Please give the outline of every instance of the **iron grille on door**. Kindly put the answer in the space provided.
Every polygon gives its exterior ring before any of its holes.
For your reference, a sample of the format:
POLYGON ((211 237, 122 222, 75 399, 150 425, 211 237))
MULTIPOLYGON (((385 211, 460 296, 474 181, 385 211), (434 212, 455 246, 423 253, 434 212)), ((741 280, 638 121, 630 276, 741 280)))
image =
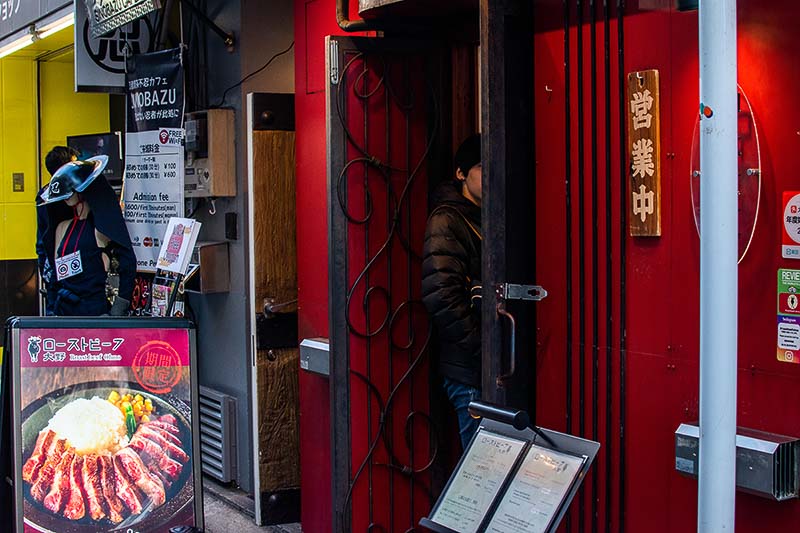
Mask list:
POLYGON ((387 39, 328 37, 328 144, 331 386, 334 531, 412 531, 430 507, 431 487, 430 471, 437 454, 437 430, 430 415, 428 360, 430 325, 421 300, 421 252, 427 216, 427 188, 439 136, 439 93, 435 72, 441 72, 440 56, 429 44, 387 39))

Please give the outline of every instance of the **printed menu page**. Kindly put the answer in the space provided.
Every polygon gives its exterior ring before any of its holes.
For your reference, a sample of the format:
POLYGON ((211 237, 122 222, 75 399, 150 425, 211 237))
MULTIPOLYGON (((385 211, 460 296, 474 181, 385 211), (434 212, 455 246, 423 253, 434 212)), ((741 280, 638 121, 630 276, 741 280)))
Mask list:
POLYGON ((584 462, 584 458, 561 453, 534 445, 532 445, 504 495, 487 528, 487 532, 498 533, 539 533, 547 531, 557 513, 563 500, 567 495, 584 462))
POLYGON ((486 431, 481 429, 466 453, 446 492, 431 518, 432 521, 456 531, 464 533, 473 533, 477 531, 524 447, 526 442, 486 431))

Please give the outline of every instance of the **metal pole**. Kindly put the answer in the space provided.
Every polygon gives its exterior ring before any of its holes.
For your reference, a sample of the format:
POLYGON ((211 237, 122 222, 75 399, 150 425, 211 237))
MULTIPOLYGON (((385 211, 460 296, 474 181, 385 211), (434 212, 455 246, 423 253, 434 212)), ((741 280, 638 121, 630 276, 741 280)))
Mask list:
POLYGON ((701 0, 699 7, 700 92, 701 128, 700 143, 701 189, 700 346, 700 437, 698 519, 698 532, 733 532, 735 519, 736 404, 738 279, 737 270, 738 247, 737 110, 736 0, 701 0))

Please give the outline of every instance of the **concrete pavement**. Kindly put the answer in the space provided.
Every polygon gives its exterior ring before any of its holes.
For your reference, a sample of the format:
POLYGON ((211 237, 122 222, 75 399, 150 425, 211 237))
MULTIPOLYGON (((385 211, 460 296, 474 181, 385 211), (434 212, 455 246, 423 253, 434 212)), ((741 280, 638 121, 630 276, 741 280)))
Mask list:
POLYGON ((222 487, 205 479, 203 492, 205 524, 205 533, 302 533, 301 524, 290 524, 260 527, 255 524, 252 508, 252 500, 245 495, 222 487))

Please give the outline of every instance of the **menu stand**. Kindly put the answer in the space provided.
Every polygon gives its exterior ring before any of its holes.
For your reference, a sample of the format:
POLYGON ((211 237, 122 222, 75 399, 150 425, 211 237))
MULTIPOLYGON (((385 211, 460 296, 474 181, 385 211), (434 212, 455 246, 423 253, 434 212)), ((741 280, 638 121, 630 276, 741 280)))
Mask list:
MULTIPOLYGON (((543 428, 519 428, 520 424, 512 425, 519 412, 503 413, 501 408, 484 404, 487 409, 479 409, 485 413, 497 413, 500 420, 484 417, 429 516, 420 520, 420 525, 436 533, 551 533, 555 532, 587 473, 600 447, 599 443, 543 428)), ((469 408, 481 407, 480 402, 474 402, 469 408)))

